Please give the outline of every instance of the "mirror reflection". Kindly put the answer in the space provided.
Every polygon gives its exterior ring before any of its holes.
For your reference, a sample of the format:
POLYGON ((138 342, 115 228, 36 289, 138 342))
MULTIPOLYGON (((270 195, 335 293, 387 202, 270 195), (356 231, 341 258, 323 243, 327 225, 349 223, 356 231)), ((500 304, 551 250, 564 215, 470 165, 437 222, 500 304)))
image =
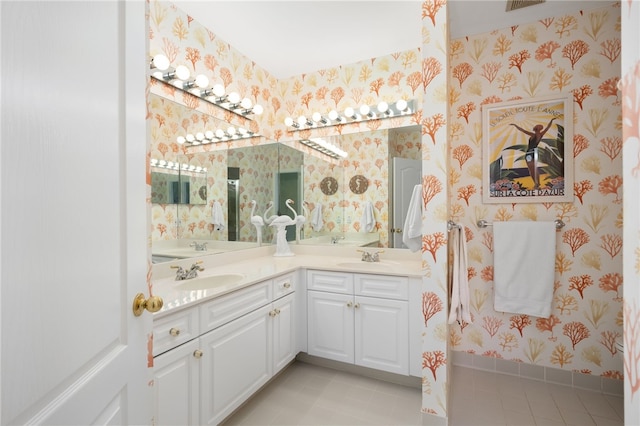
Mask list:
POLYGON ((420 126, 383 130, 375 130, 333 138, 331 142, 348 152, 347 158, 337 161, 294 141, 278 143, 263 141, 258 145, 227 150, 222 146, 213 147, 210 151, 190 152, 196 150, 174 142, 179 133, 202 131, 200 127, 216 119, 156 95, 150 95, 150 110, 156 119, 152 129, 151 160, 175 161, 206 172, 200 174, 192 173, 188 181, 173 183, 166 170, 150 167, 153 233, 152 250, 156 261, 209 254, 257 246, 260 238, 262 244, 274 244, 275 229, 269 225, 269 219, 276 215, 305 216, 305 224, 287 227, 287 240, 307 244, 330 244, 401 248, 403 219, 413 187, 420 180, 420 126), (206 254, 188 246, 194 241, 207 241, 206 254), (262 225, 256 226, 257 217, 262 217, 262 225), (188 199, 179 195, 189 193, 188 199), (160 193, 168 195, 160 199, 160 193))

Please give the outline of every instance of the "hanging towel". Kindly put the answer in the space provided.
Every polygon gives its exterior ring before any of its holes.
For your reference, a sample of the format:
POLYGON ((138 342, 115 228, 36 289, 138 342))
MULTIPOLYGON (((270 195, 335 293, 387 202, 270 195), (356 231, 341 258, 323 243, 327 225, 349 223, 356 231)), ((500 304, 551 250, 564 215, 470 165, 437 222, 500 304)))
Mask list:
POLYGON ((216 231, 220 231, 224 230, 225 226, 223 210, 221 205, 219 201, 214 201, 212 209, 212 218, 211 222, 214 226, 216 231))
POLYGON ((369 200, 364 204, 362 216, 360 220, 360 226, 361 224, 360 232, 366 233, 371 232, 374 228, 376 223, 374 214, 373 205, 369 200))
POLYGON ((421 233, 422 221, 422 185, 416 185, 413 190, 404 224, 402 239, 403 243, 413 252, 418 251, 421 247, 422 231, 421 233))
POLYGON ((512 221, 508 222, 494 222, 493 226, 494 236, 494 307, 496 311, 530 315, 538 317, 548 318, 551 313, 554 286, 556 231, 554 222, 537 222, 533 221, 519 222, 512 221))
POLYGON ((455 226, 450 232, 452 255, 452 268, 450 288, 451 294, 451 304, 448 322, 451 324, 456 322, 460 323, 464 322, 468 323, 472 323, 469 307, 469 288, 467 264, 467 253, 466 240, 464 230, 459 226, 455 226))
POLYGON ((317 232, 321 230, 323 226, 323 216, 322 209, 323 207, 321 203, 317 203, 311 214, 311 224, 313 231, 317 232))

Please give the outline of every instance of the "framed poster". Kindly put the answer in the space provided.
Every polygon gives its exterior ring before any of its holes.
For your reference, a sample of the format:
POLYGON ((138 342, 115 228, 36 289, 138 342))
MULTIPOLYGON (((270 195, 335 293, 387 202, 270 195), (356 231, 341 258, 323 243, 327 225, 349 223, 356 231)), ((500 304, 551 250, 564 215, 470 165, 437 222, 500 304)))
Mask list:
POLYGON ((484 105, 482 111, 483 137, 483 203, 523 203, 570 202, 574 199, 573 182, 573 98, 569 95, 565 95, 518 100, 484 105))

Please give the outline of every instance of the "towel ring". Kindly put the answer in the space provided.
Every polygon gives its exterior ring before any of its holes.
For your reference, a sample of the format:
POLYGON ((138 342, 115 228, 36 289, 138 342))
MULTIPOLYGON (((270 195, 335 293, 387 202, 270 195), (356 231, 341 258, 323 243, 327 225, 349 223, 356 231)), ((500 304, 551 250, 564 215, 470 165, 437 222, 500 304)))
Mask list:
MULTIPOLYGON (((477 225, 480 228, 485 228, 489 226, 492 226, 493 224, 485 220, 481 219, 482 220, 478 220, 477 225)), ((565 225, 565 224, 562 220, 558 219, 554 220, 555 226, 557 231, 558 230, 562 229, 565 225)))

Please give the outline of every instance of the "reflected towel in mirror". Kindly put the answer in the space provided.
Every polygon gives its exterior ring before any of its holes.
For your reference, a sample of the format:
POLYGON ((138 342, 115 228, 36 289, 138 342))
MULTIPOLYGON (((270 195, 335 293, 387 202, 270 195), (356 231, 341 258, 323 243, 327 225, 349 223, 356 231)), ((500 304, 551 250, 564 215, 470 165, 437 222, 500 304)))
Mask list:
POLYGON ((313 231, 317 232, 321 230, 323 226, 323 216, 322 209, 323 207, 321 203, 317 203, 311 214, 311 224, 313 231))
POLYGON ((360 222, 361 227, 360 232, 366 233, 371 232, 374 228, 376 223, 374 214, 373 205, 369 200, 364 204, 362 216, 360 222))
POLYGON ((214 201, 212 209, 212 218, 211 222, 214 226, 214 230, 220 231, 224 230, 225 226, 224 218, 224 214, 221 205, 219 201, 214 201))
POLYGON ((421 247, 422 234, 421 230, 422 224, 422 186, 419 184, 414 187, 408 208, 403 230, 402 241, 412 252, 418 251, 421 247))

